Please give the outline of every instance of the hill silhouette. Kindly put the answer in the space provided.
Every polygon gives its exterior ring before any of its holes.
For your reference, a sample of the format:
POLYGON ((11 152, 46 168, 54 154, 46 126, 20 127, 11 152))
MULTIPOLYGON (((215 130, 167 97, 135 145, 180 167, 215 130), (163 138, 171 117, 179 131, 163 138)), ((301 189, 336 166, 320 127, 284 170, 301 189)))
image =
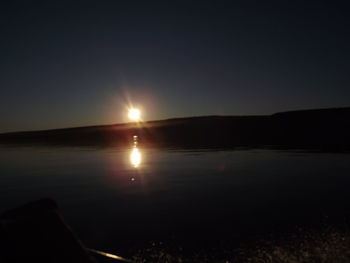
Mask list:
POLYGON ((253 116, 212 116, 181 118, 146 122, 135 124, 131 123, 110 125, 82 127, 39 131, 5 133, 0 135, 0 144, 32 145, 34 144, 76 146, 131 146, 133 135, 138 135, 139 143, 144 146, 183 148, 219 148, 252 147, 293 148, 341 151, 350 149, 350 107, 341 108, 305 110, 276 113, 271 115, 253 116))

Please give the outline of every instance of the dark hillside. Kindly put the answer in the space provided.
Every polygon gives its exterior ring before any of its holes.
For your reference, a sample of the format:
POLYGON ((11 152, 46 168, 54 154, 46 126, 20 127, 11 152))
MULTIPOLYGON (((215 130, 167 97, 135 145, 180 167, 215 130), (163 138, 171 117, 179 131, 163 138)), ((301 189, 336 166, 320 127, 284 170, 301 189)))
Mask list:
POLYGON ((0 144, 34 144, 92 146, 126 146, 131 144, 133 135, 138 135, 140 144, 147 146, 190 148, 217 148, 252 147, 303 148, 311 148, 333 150, 350 150, 350 108, 307 110, 277 113, 269 116, 214 116, 183 118, 147 122, 136 124, 122 124, 73 128, 42 131, 9 133, 0 134, 0 144))

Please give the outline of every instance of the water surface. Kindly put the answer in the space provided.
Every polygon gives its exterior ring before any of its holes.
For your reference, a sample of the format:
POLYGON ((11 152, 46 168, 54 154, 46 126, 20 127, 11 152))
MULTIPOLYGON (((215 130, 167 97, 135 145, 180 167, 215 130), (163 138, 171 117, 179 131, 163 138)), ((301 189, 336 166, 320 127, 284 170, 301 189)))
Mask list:
POLYGON ((326 224, 334 225, 347 224, 350 212, 350 154, 293 152, 269 150, 192 151, 161 149, 146 149, 138 148, 138 164, 133 163, 132 152, 136 149, 46 147, 30 147, 26 148, 4 147, 0 149, 0 207, 2 211, 35 199, 50 197, 57 201, 65 218, 85 244, 91 247, 113 251, 119 251, 124 248, 139 248, 146 247, 153 242, 165 242, 191 246, 214 246, 220 243, 239 242, 243 239, 260 234, 278 233, 298 227, 311 228, 326 224))

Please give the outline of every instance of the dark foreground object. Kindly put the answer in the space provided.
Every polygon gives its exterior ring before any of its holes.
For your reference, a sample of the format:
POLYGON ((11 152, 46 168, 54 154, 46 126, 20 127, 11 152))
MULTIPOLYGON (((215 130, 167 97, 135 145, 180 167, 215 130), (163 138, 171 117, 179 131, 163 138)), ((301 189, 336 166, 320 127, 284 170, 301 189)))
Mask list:
POLYGON ((89 254, 87 250, 75 236, 63 220, 59 213, 58 207, 54 201, 50 199, 42 199, 9 211, 0 216, 0 262, 34 262, 38 263, 45 262, 54 262, 97 263, 89 254))

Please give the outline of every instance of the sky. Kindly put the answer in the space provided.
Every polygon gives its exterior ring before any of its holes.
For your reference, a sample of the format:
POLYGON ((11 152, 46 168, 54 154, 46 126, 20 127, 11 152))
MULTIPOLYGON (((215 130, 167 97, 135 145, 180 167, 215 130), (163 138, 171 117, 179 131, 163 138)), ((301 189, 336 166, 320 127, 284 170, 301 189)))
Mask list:
POLYGON ((87 1, 27 1, 2 2, 0 10, 0 65, 1 69, 0 88, 0 132, 47 129, 91 125, 113 124, 126 121, 126 109, 130 104, 142 108, 144 121, 151 120, 204 115, 259 115, 290 110, 350 106, 350 31, 349 6, 335 1, 188 1, 87 1))

